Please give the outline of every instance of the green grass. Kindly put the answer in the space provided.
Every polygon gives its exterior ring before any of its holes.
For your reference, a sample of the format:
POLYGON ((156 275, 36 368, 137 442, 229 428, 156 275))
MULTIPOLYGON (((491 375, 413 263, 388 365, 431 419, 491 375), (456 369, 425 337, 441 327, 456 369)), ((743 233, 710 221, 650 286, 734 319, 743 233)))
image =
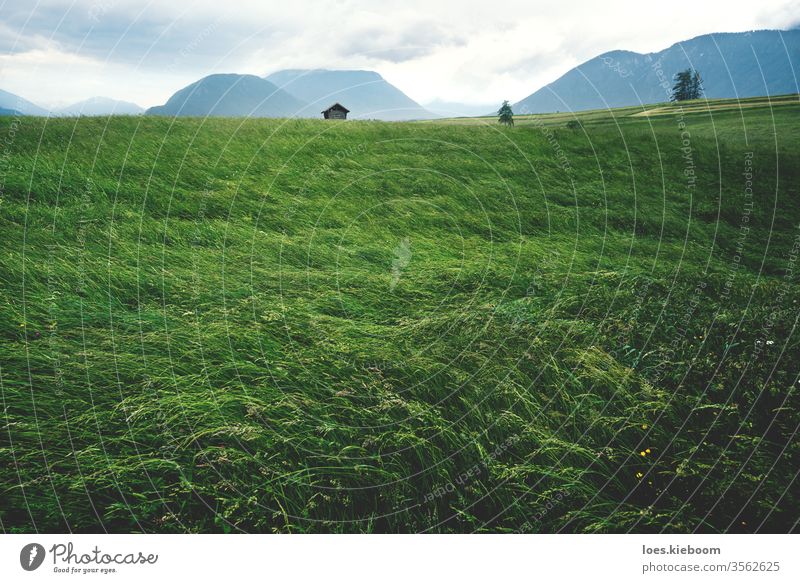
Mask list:
MULTIPOLYGON (((736 99, 702 99, 679 102, 667 102, 609 109, 591 110, 574 112, 569 111, 545 114, 523 114, 519 113, 514 116, 515 125, 564 126, 569 120, 578 120, 583 124, 590 124, 594 122, 606 123, 616 120, 626 124, 628 116, 657 116, 674 114, 703 113, 716 113, 726 110, 734 110, 741 115, 743 109, 761 109, 772 110, 786 106, 796 113, 800 98, 798 93, 765 97, 752 97, 736 99)), ((476 116, 426 120, 417 123, 427 123, 455 125, 493 125, 497 123, 497 116, 476 116)), ((736 128, 743 131, 744 123, 741 119, 736 128)))
POLYGON ((651 532, 790 531, 798 521, 798 297, 800 106, 637 117, 623 111, 586 113, 579 129, 564 128, 571 116, 504 129, 488 124, 134 118, 0 119, 1 250, 0 365, 0 525, 3 531, 302 532, 651 532), (752 152, 752 208, 744 196, 747 152, 752 152), (678 122, 690 133, 687 155, 678 122))

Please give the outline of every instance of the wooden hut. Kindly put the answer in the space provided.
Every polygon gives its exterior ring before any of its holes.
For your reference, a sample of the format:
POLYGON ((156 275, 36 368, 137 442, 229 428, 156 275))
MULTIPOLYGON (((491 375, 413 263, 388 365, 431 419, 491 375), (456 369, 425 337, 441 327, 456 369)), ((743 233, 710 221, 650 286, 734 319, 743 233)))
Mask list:
POLYGON ((349 110, 337 102, 321 112, 325 119, 341 119, 343 120, 347 118, 347 113, 349 113, 349 110))

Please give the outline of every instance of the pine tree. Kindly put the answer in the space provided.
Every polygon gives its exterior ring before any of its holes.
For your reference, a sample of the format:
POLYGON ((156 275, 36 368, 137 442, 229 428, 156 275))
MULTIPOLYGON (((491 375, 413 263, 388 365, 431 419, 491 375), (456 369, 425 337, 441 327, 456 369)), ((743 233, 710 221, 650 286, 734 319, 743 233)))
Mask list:
POLYGON ((689 68, 680 72, 675 75, 675 83, 672 90, 671 101, 682 101, 694 99, 699 99, 703 94, 702 81, 698 71, 689 68))
POLYGON ((671 101, 684 101, 688 99, 689 91, 689 87, 691 83, 691 71, 688 69, 675 74, 675 82, 672 89, 671 101))
POLYGON ((696 70, 693 72, 691 88, 690 99, 699 99, 703 94, 702 80, 699 73, 696 70))
POLYGON ((510 126, 514 125, 512 108, 507 100, 505 100, 498 111, 498 122, 505 125, 510 126))

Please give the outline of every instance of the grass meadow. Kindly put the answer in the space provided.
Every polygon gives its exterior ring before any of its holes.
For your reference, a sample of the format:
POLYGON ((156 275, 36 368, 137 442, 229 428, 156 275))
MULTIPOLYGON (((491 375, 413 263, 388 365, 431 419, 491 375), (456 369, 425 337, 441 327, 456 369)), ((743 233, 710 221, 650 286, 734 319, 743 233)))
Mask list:
POLYGON ((800 312, 800 102, 776 106, 689 108, 636 116, 643 108, 520 118, 512 129, 486 119, 407 123, 123 117, 101 118, 0 118, 0 336, 0 528, 5 532, 788 532, 798 527, 800 312))

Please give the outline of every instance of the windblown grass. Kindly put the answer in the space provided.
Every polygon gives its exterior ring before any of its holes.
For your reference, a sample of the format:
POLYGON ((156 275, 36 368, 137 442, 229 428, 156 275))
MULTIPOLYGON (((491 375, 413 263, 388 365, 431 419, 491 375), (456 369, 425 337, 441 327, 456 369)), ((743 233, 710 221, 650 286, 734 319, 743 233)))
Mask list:
POLYGON ((591 114, 579 129, 533 124, 504 131, 494 126, 360 122, 144 118, 0 119, 3 138, 0 277, 4 289, 0 315, 0 525, 5 532, 60 531, 463 532, 790 531, 798 520, 798 267, 799 227, 798 106, 685 114, 691 149, 687 157, 676 119, 591 114), (745 197, 745 159, 752 160, 752 208, 745 197))

